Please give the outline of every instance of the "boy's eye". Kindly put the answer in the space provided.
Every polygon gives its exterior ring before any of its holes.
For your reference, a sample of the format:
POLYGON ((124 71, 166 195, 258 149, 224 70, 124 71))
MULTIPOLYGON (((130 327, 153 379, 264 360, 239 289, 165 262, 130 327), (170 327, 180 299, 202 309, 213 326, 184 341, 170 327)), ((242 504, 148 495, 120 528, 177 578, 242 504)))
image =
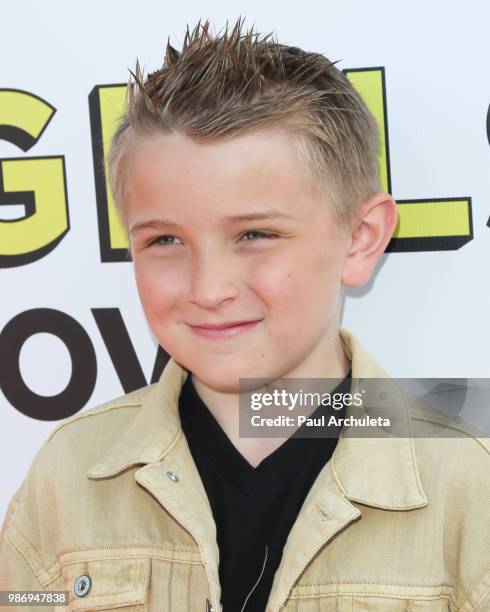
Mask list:
POLYGON ((161 235, 163 236, 159 236, 152 241, 150 242, 150 246, 155 244, 158 245, 171 245, 176 243, 172 242, 172 240, 177 238, 176 237, 171 235, 161 235))
MULTIPOLYGON (((257 230, 251 230, 243 233, 241 236, 246 241, 254 240, 258 238, 261 239, 270 239, 277 238, 277 235, 270 233, 257 230)), ((176 237, 172 235, 161 235, 156 238, 149 243, 149 246, 158 245, 170 245, 179 244, 173 241, 175 240, 180 240, 176 237)))
MULTIPOLYGON (((271 233, 259 231, 257 230, 251 230, 246 232, 241 236, 243 237, 251 235, 255 235, 257 237, 261 238, 272 239, 277 237, 276 235, 271 233)), ((248 240, 250 239, 245 239, 248 240)))

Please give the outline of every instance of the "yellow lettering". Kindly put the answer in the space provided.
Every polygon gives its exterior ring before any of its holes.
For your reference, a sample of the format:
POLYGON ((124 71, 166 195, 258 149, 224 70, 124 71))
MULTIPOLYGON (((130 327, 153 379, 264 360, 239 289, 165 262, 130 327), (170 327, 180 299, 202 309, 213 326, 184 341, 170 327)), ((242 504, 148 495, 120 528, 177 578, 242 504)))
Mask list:
MULTIPOLYGON (((69 230, 68 209, 64 160, 62 156, 47 156, 16 159, 0 159, 0 267, 11 267, 25 264, 43 257, 55 247, 69 230), (5 214, 7 208, 23 208, 23 214, 7 218, 5 214)), ((8 140, 26 152, 38 141, 56 111, 53 107, 40 98, 27 91, 0 89, 0 139, 8 140)))
MULTIPOLYGON (((456 250, 473 238, 471 207, 471 197, 457 198, 426 199, 412 200, 397 200, 398 210, 398 224, 386 251, 391 252, 405 252, 439 250, 456 250)), ((388 125, 386 113, 386 88, 383 68, 367 68, 365 69, 354 69, 345 71, 346 76, 358 91, 376 119, 380 133, 380 176, 383 189, 392 194, 391 187, 388 139, 388 125)))

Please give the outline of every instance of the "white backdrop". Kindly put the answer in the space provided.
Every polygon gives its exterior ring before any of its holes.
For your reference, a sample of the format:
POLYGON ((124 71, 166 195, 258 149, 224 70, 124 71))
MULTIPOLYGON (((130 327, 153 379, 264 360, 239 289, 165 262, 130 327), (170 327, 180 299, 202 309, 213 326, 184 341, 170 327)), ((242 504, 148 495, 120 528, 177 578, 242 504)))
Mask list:
MULTIPOLYGON (((465 4, 440 0, 403 3, 357 0, 291 3, 239 0, 174 3, 150 1, 105 0, 99 3, 4 1, 1 8, 0 65, 0 89, 15 89, 30 92, 50 103, 57 110, 39 141, 26 153, 9 142, 0 140, 0 159, 62 155, 65 160, 70 229, 54 250, 33 263, 1 268, 0 330, 20 313, 35 308, 57 309, 73 317, 86 330, 97 356, 96 386, 83 410, 124 393, 91 308, 118 308, 148 382, 151 377, 157 346, 145 322, 138 299, 130 262, 101 263, 88 97, 94 86, 125 82, 137 56, 148 70, 159 68, 168 35, 176 48, 182 43, 186 23, 194 25, 199 17, 212 19, 218 28, 242 15, 261 32, 274 31, 281 42, 324 53, 342 69, 377 67, 385 68, 392 194, 401 200, 471 197, 473 238, 458 249, 386 253, 370 285, 347 292, 341 324, 352 331, 388 372, 398 377, 490 377, 490 228, 486 225, 490 215, 490 148, 485 127, 490 100, 489 35, 490 6, 483 0, 465 4)), ((30 418, 14 407, 0 390, 0 517, 24 477, 37 449, 58 422, 30 418)), ((71 374, 71 357, 61 340, 44 332, 27 339, 20 354, 20 371, 27 386, 40 395, 52 396, 65 389, 71 374)), ((0 205, 0 231, 7 218, 0 205)))

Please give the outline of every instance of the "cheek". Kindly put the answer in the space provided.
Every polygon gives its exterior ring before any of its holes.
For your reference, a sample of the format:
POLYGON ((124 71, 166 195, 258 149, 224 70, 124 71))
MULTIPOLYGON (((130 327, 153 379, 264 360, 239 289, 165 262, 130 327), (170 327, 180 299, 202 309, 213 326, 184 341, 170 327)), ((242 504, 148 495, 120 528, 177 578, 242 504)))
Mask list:
POLYGON ((252 287, 269 309, 274 312, 275 318, 281 318, 290 319, 296 313, 303 321, 308 311, 312 317, 317 310, 322 317, 336 302, 336 297, 341 285, 341 263, 339 258, 327 252, 328 246, 324 244, 315 248, 297 250, 257 268, 254 273, 252 287))
POLYGON ((258 295, 269 311, 274 314, 275 318, 287 318, 298 309, 298 304, 307 299, 310 292, 310 272, 303 266, 305 262, 291 254, 282 253, 280 257, 274 258, 255 267, 252 276, 251 288, 258 295))
POLYGON ((177 279, 172 275, 162 273, 158 266, 153 265, 151 262, 140 263, 135 261, 135 279, 143 308, 149 320, 171 310, 176 301, 179 289, 177 285, 177 279))
POLYGON ((289 258, 283 258, 277 257, 261 262, 259 266, 255 266, 250 270, 249 277, 250 280, 248 284, 257 295, 267 304, 272 307, 279 303, 287 301, 293 289, 293 285, 298 279, 298 272, 294 264, 294 260, 289 261, 289 258))

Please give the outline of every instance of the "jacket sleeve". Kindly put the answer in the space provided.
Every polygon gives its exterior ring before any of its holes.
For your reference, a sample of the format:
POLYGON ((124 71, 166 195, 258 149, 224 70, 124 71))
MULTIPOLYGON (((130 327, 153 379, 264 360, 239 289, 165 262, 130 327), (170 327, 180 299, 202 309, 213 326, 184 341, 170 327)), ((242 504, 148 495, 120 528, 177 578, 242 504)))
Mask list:
MULTIPOLYGON (((59 566, 52 542, 43 530, 43 512, 46 512, 48 504, 44 504, 43 493, 45 480, 42 476, 42 456, 44 456, 46 443, 44 443, 35 458, 23 483, 9 503, 0 533, 0 591, 53 591, 64 590, 59 566)), ((60 606, 48 605, 42 607, 42 610, 62 610, 60 606)), ((26 606, 21 609, 39 612, 39 606, 26 606)), ((49 495, 47 488, 44 494, 49 495)))
POLYGON ((447 559, 451 558, 456 571, 456 599, 459 603, 457 610, 461 612, 490 612, 490 478, 490 438, 461 438, 455 440, 453 464, 458 468, 452 480, 452 487, 449 492, 453 503, 448 504, 447 514, 444 518, 447 525, 456 526, 453 535, 447 541, 448 550, 447 559))

